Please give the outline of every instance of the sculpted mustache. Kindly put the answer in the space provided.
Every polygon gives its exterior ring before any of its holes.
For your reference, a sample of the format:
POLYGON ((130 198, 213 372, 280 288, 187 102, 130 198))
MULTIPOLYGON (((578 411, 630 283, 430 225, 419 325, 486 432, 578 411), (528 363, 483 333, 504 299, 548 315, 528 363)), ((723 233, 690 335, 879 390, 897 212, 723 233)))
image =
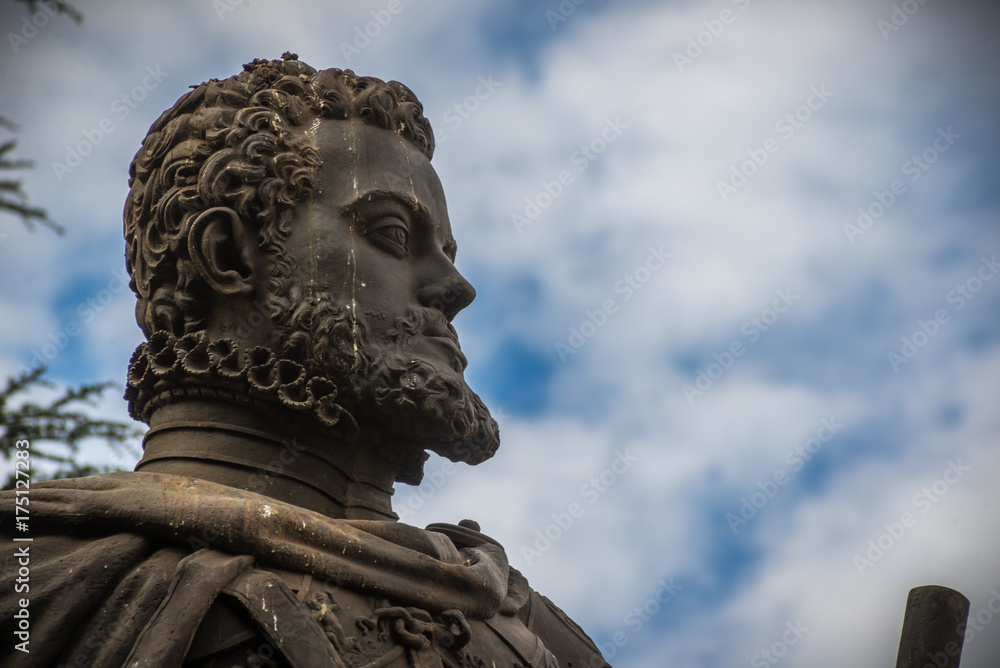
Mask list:
POLYGON ((417 335, 438 336, 449 338, 458 344, 457 334, 445 315, 436 309, 410 307, 405 315, 396 320, 394 329, 389 332, 389 337, 394 341, 402 343, 417 335))

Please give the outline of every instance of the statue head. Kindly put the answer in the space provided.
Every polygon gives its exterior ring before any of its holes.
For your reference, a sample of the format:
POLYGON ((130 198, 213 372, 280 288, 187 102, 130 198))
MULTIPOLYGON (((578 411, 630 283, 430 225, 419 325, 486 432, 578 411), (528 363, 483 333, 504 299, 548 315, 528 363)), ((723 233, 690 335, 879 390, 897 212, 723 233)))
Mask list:
POLYGON ((456 248, 441 185, 431 164, 434 136, 416 97, 406 86, 336 69, 317 71, 287 53, 278 61, 254 60, 238 75, 196 86, 152 125, 130 168, 130 191, 123 211, 127 261, 137 299, 136 320, 148 339, 136 352, 130 365, 126 394, 133 416, 146 422, 159 407, 190 398, 209 398, 295 413, 340 441, 374 443, 394 454, 397 480, 417 484, 427 450, 473 465, 493 456, 499 441, 497 424, 464 379, 465 359, 450 321, 475 297, 475 291, 454 266, 456 248))

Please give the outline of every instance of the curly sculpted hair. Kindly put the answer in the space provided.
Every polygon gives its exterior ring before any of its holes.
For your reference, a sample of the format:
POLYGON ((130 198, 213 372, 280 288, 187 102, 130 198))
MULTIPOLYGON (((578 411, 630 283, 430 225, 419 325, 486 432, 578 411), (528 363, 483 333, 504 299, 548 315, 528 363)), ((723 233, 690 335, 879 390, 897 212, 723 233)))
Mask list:
POLYGON ((129 192, 123 212, 127 267, 132 277, 131 287, 137 296, 136 319, 147 337, 160 330, 178 337, 205 329, 207 289, 188 255, 188 238, 192 222, 206 209, 219 206, 230 207, 244 220, 256 226, 258 243, 271 264, 265 308, 280 328, 291 312, 287 288, 293 268, 282 252, 294 207, 312 196, 320 155, 304 133, 293 130, 315 119, 360 119, 366 124, 396 132, 419 148, 430 160, 434 150, 434 136, 418 98, 400 82, 357 76, 350 70, 330 69, 319 71, 298 60, 296 54, 285 53, 281 60, 253 60, 241 73, 221 81, 214 79, 194 87, 153 123, 130 167, 129 192))

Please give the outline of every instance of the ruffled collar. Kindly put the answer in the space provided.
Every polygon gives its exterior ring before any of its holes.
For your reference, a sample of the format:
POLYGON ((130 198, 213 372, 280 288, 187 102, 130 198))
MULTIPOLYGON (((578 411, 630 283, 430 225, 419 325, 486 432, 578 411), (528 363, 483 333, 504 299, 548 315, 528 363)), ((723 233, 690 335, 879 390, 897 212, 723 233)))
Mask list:
POLYGON ((245 352, 233 340, 226 338, 209 341, 203 330, 178 338, 166 331, 159 331, 136 349, 130 360, 124 397, 128 402, 130 416, 148 424, 153 411, 166 405, 189 399, 221 400, 236 404, 268 409, 283 408, 310 414, 324 428, 349 437, 357 434, 358 426, 351 414, 335 401, 339 392, 336 384, 326 377, 310 375, 303 365, 287 359, 280 359, 272 349, 260 345, 245 352))

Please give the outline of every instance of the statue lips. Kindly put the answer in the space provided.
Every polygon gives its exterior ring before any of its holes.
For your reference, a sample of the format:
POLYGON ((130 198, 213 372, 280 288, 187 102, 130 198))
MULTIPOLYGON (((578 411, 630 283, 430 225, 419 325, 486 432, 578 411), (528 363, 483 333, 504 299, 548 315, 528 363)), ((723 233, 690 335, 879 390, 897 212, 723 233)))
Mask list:
POLYGON ((452 365, 458 373, 462 373, 467 368, 468 362, 466 357, 462 352, 456 335, 450 325, 448 330, 444 331, 434 328, 429 328, 422 333, 424 337, 440 343, 450 350, 452 356, 452 365))

